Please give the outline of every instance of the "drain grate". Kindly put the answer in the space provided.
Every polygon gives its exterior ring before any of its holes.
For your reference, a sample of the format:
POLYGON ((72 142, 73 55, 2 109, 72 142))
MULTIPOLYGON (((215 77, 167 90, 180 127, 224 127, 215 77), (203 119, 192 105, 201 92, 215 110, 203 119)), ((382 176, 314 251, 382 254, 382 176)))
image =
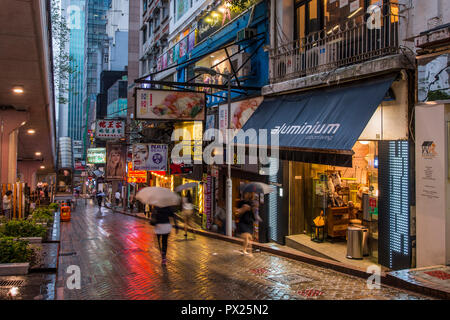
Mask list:
POLYGON ((0 287, 17 287, 21 286, 24 282, 24 280, 0 280, 0 287))

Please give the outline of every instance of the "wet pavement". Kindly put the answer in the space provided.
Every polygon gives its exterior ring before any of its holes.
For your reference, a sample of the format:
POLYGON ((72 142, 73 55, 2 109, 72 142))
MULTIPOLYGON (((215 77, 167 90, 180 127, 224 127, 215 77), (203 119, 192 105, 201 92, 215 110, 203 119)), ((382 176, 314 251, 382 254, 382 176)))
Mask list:
POLYGON ((91 200, 86 206, 80 201, 76 211, 72 213, 71 222, 61 222, 61 242, 56 295, 56 299, 140 299, 191 300, 244 299, 248 300, 281 299, 356 299, 360 300, 375 299, 385 300, 390 299, 429 299, 425 296, 385 286, 371 290, 367 288, 366 280, 297 261, 263 252, 257 252, 251 257, 241 254, 239 245, 199 235, 193 240, 191 234, 186 241, 181 230, 177 235, 174 229, 169 239, 168 260, 166 267, 162 267, 159 251, 153 230, 147 221, 121 214, 102 207, 101 213, 91 200), (74 265, 80 268, 81 289, 69 289, 66 282, 74 279, 72 273, 67 273, 67 268, 74 265))

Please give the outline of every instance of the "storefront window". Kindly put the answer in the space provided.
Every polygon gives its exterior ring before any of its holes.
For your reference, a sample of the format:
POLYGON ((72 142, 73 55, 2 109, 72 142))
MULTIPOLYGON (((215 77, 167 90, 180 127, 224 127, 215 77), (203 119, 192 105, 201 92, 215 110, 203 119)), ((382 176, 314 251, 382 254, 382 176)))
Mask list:
MULTIPOLYGON (((290 213, 289 222, 289 231, 290 235, 303 234, 309 241, 309 235, 314 231, 313 221, 323 213, 326 221, 325 233, 330 240, 340 239, 345 242, 348 227, 354 225, 367 227, 369 236, 372 240, 370 255, 372 261, 376 263, 378 231, 378 141, 358 141, 353 148, 354 153, 352 167, 343 167, 297 162, 290 162, 289 167, 290 184, 289 199, 290 213)), ((345 243, 341 243, 343 254, 345 254, 345 243)), ((345 255, 341 256, 345 259, 345 255)))
MULTIPOLYGON (((214 69, 216 72, 224 74, 231 73, 233 69, 237 70, 239 68, 237 60, 232 60, 233 68, 230 63, 227 57, 225 50, 220 50, 213 53, 196 63, 195 67, 199 66, 214 69)), ((201 74, 196 77, 196 82, 200 83, 221 85, 226 83, 226 78, 220 75, 213 76, 208 74, 201 74)), ((227 48, 229 56, 231 56, 240 49, 237 45, 227 48)), ((206 87, 202 89, 206 92, 211 92, 210 88, 206 87)), ((223 90, 213 90, 213 92, 221 91, 223 90)), ((195 75, 192 76, 195 77, 195 75)))

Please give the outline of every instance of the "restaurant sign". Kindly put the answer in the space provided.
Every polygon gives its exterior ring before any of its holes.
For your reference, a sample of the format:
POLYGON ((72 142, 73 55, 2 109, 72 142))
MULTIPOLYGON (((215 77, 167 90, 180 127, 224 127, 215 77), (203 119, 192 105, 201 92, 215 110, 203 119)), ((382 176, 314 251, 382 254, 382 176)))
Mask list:
POLYGON ((122 120, 97 120, 95 134, 96 132, 96 138, 107 139, 119 139, 124 137, 125 136, 125 132, 124 128, 126 123, 122 120))

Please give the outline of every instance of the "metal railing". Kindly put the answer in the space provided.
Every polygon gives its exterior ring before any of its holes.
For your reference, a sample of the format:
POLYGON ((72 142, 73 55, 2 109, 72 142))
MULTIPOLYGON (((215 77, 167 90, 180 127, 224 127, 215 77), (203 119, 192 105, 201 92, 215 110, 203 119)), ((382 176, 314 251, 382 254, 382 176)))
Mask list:
POLYGON ((398 5, 389 4, 383 7, 371 7, 367 14, 349 20, 343 25, 338 25, 329 30, 322 30, 295 41, 283 44, 270 51, 271 75, 271 83, 279 82, 323 72, 328 72, 338 68, 374 59, 384 56, 399 53, 399 24, 398 5))

